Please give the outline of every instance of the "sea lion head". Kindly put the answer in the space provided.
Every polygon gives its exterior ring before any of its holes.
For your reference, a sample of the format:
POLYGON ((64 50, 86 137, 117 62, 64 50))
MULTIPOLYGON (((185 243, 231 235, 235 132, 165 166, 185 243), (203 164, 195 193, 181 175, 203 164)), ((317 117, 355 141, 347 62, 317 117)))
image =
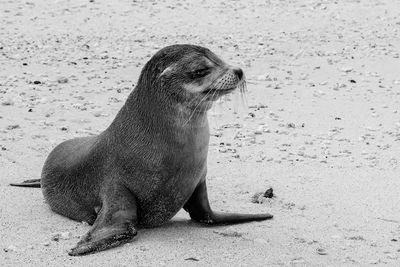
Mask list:
POLYGON ((244 75, 241 69, 229 65, 208 49, 200 46, 183 44, 165 47, 156 53, 144 67, 141 76, 139 80, 139 84, 147 84, 147 90, 151 90, 164 97, 166 101, 170 101, 177 102, 186 108, 198 111, 205 111, 209 109, 212 103, 220 97, 238 88, 243 92, 244 88, 244 75))

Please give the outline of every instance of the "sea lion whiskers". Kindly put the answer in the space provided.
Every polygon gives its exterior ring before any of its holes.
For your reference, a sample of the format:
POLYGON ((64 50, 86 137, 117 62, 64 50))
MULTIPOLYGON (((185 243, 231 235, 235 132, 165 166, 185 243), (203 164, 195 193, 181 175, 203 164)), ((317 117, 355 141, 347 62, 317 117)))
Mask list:
POLYGON ((241 111, 246 111, 248 106, 248 104, 246 94, 247 89, 246 88, 246 81, 243 74, 243 78, 239 81, 236 89, 234 93, 230 96, 231 95, 226 95, 224 99, 229 100, 233 98, 232 104, 233 106, 232 107, 234 114, 241 113, 241 111), (239 94, 240 96, 240 101, 239 98, 239 94))
POLYGON ((247 89, 247 84, 244 74, 243 77, 241 81, 240 80, 238 87, 239 87, 240 97, 241 95, 242 104, 246 107, 248 107, 247 94, 246 95, 247 89))
MULTIPOLYGON (((196 110, 208 96, 210 92, 213 92, 211 91, 207 91, 207 92, 201 99, 195 107, 194 109, 191 113, 189 117, 185 123, 184 122, 183 127, 187 125, 193 116, 196 112, 196 110)), ((189 103, 193 103, 191 102, 197 100, 198 99, 196 98, 189 103)), ((215 90, 213 95, 214 96, 216 91, 215 90)))
MULTIPOLYGON (((189 121, 191 120, 197 109, 205 100, 209 95, 210 92, 213 92, 212 97, 211 95, 210 100, 215 100, 214 96, 218 93, 225 93, 225 91, 229 92, 235 90, 235 89, 239 89, 241 93, 242 94, 244 90, 243 87, 243 78, 239 79, 236 75, 230 72, 231 70, 226 71, 222 76, 209 86, 209 89, 202 90, 206 92, 206 93, 204 97, 199 101, 193 110, 188 119, 182 126, 186 126, 189 121), (231 88, 228 86, 232 84, 232 83, 236 83, 235 87, 231 88)), ((194 98, 190 103, 190 104, 197 100, 199 98, 194 98)), ((208 105, 203 108, 207 111, 208 105)), ((211 105, 212 101, 211 103, 209 105, 211 105)))

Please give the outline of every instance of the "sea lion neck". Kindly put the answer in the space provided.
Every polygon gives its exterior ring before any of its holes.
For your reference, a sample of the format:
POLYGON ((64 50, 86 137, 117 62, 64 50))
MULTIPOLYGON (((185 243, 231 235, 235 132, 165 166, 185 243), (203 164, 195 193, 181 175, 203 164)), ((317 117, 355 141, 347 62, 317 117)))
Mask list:
POLYGON ((191 128, 201 127, 201 124, 207 121, 207 114, 206 110, 195 103, 191 100, 187 101, 181 94, 178 89, 172 88, 161 88, 161 86, 153 85, 153 88, 144 88, 141 86, 137 86, 128 98, 126 105, 137 108, 135 110, 139 115, 148 125, 152 125, 155 129, 158 126, 162 127, 166 129, 170 127, 177 128, 191 128), (188 106, 188 101, 192 105, 188 106))
POLYGON ((190 136, 209 135, 207 112, 195 111, 187 107, 183 104, 178 103, 157 91, 147 89, 140 87, 136 87, 131 93, 125 103, 108 129, 107 132, 113 133, 113 139, 118 142, 122 140, 128 141, 141 140, 145 138, 149 141, 156 139, 162 139, 167 142, 185 142, 190 136))

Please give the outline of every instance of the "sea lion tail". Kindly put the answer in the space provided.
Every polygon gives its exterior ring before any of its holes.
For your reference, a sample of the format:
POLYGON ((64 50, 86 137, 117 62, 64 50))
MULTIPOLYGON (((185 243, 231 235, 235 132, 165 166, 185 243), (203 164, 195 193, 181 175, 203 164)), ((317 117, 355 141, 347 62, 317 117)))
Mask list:
POLYGON ((21 183, 10 183, 10 186, 27 187, 29 187, 40 188, 41 186, 40 179, 29 179, 31 180, 26 180, 21 183))

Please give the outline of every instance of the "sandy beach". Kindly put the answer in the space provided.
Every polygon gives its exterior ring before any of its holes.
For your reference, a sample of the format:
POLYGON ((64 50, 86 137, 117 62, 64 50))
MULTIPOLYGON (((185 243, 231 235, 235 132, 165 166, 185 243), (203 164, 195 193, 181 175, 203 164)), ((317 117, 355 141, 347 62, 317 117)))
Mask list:
POLYGON ((4 1, 0 2, 0 266, 370 266, 399 266, 400 254, 400 2, 386 0, 308 1, 210 1, 175 0, 167 1, 76 1, 4 1), (110 124, 137 82, 141 69, 154 53, 163 47, 178 43, 189 43, 207 47, 228 62, 243 69, 247 80, 247 106, 234 95, 219 102, 209 112, 211 137, 208 160, 208 191, 214 210, 260 213, 267 212, 274 214, 274 220, 229 226, 206 227, 193 222, 185 211, 181 211, 167 225, 152 229, 140 229, 138 235, 132 242, 110 250, 82 257, 70 257, 67 253, 89 229, 88 225, 54 214, 45 202, 40 189, 10 187, 9 183, 40 178, 41 169, 48 154, 59 142, 76 137, 98 134, 110 124), (274 198, 253 197, 271 187, 274 191, 274 198))

